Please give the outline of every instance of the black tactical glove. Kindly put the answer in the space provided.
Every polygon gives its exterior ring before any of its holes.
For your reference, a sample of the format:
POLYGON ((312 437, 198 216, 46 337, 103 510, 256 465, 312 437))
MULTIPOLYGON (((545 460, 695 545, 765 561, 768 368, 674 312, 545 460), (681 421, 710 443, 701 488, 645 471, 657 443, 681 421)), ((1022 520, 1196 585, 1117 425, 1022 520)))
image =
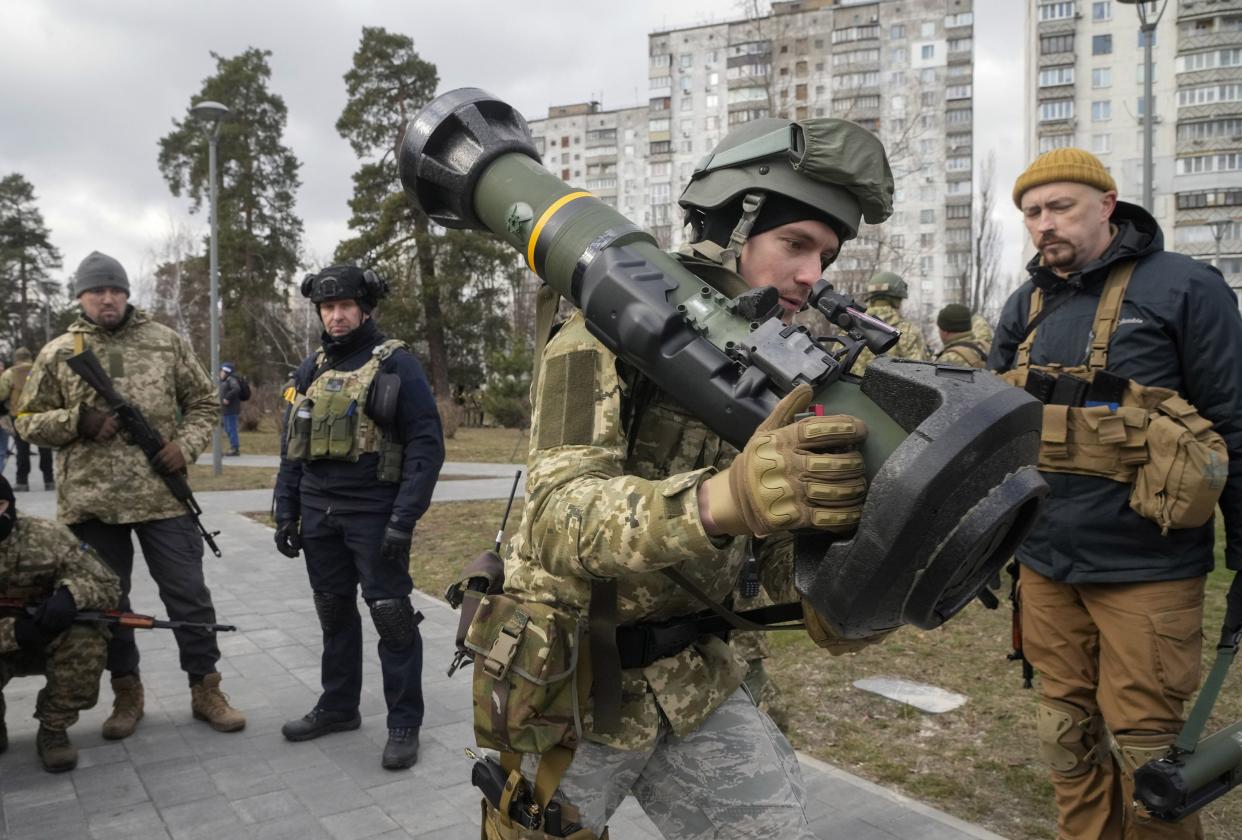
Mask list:
POLYGON ((288 519, 278 523, 274 538, 277 550, 288 558, 296 558, 302 547, 302 543, 298 520, 288 519))
POLYGON ((412 539, 412 532, 399 530, 389 525, 385 532, 380 554, 381 561, 387 564, 397 564, 402 568, 408 568, 412 539))
POLYGON ((77 428, 79 436, 86 439, 97 441, 106 441, 115 435, 119 428, 119 422, 115 415, 100 410, 90 406, 83 406, 80 413, 77 428))
POLYGON ((49 632, 43 628, 32 618, 28 616, 21 616, 14 621, 14 636, 19 648, 24 651, 31 652, 42 652, 58 634, 49 632))
POLYGON ((33 617, 34 621, 39 627, 53 635, 57 635, 70 627, 73 623, 78 611, 77 605, 71 591, 66 587, 62 586, 55 591, 53 595, 39 605, 33 617))

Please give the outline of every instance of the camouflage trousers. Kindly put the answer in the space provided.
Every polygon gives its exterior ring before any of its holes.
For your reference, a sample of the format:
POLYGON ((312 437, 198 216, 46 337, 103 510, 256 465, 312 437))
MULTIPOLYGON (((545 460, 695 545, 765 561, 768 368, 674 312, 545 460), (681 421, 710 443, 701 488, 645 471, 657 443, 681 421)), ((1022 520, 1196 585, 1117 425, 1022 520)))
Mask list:
POLYGON ((46 678, 46 686, 38 692, 34 717, 49 729, 65 730, 78 720, 80 711, 92 708, 97 702, 101 677, 106 657, 107 631, 89 625, 75 624, 52 641, 42 653, 34 653, 22 651, 0 655, 0 691, 13 678, 43 674, 46 678))
MULTIPOLYGON (((591 742, 582 742, 560 784, 560 799, 579 807, 582 824, 598 835, 626 796, 632 793, 667 840, 757 840, 777 837, 787 840, 813 840, 804 811, 805 790, 796 756, 788 741, 741 687, 687 737, 676 737, 664 723, 655 744, 643 751, 625 751, 591 742)), ((532 779, 538 756, 527 756, 523 771, 532 779)))

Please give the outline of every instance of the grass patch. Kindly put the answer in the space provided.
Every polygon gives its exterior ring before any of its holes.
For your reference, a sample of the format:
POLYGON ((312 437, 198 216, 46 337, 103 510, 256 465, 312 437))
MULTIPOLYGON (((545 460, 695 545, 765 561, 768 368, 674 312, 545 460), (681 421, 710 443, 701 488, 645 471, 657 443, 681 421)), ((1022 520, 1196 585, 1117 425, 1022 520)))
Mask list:
MULTIPOLYGON (((528 430, 493 428, 463 428, 459 429, 454 437, 446 440, 446 460, 453 461, 511 463, 525 463, 529 441, 528 430)), ((274 419, 265 417, 259 431, 240 431, 240 450, 246 454, 280 455, 280 441, 274 419)))
POLYGON ((195 464, 189 466, 189 483, 194 492, 207 492, 241 490, 270 489, 275 487, 276 467, 227 466, 219 476, 214 475, 212 466, 208 464, 195 464))

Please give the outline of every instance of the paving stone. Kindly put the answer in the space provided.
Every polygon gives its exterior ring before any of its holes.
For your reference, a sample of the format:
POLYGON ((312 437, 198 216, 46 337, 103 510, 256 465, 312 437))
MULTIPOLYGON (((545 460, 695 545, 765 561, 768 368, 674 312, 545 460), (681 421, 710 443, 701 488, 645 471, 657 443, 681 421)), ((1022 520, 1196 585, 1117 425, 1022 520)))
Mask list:
POLYGON ((306 813, 304 806, 291 792, 286 789, 262 794, 232 801, 232 807, 242 821, 247 824, 261 823, 306 813))
POLYGON ((400 827, 377 806, 372 805, 366 807, 322 818, 321 822, 334 840, 362 840, 388 833, 400 827))

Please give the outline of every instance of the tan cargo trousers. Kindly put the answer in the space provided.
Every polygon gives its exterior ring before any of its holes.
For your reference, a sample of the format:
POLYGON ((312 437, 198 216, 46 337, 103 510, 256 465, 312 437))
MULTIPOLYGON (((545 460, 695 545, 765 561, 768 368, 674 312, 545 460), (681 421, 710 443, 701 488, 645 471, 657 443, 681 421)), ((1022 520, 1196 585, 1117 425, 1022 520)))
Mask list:
POLYGON ((1141 765, 1144 750, 1172 740, 1183 724, 1183 706, 1199 684, 1205 578, 1138 583, 1071 584, 1055 582, 1024 566, 1019 577, 1024 653, 1040 675, 1041 715, 1064 721, 1067 712, 1083 724, 1060 738, 1081 754, 1100 744, 1094 753, 1067 771, 1052 770, 1058 816, 1058 838, 1063 840, 1203 838, 1197 814, 1179 823, 1166 823, 1136 812, 1133 806, 1132 771, 1118 761, 1128 747, 1141 765), (1076 732, 1082 744, 1072 744, 1076 732))

